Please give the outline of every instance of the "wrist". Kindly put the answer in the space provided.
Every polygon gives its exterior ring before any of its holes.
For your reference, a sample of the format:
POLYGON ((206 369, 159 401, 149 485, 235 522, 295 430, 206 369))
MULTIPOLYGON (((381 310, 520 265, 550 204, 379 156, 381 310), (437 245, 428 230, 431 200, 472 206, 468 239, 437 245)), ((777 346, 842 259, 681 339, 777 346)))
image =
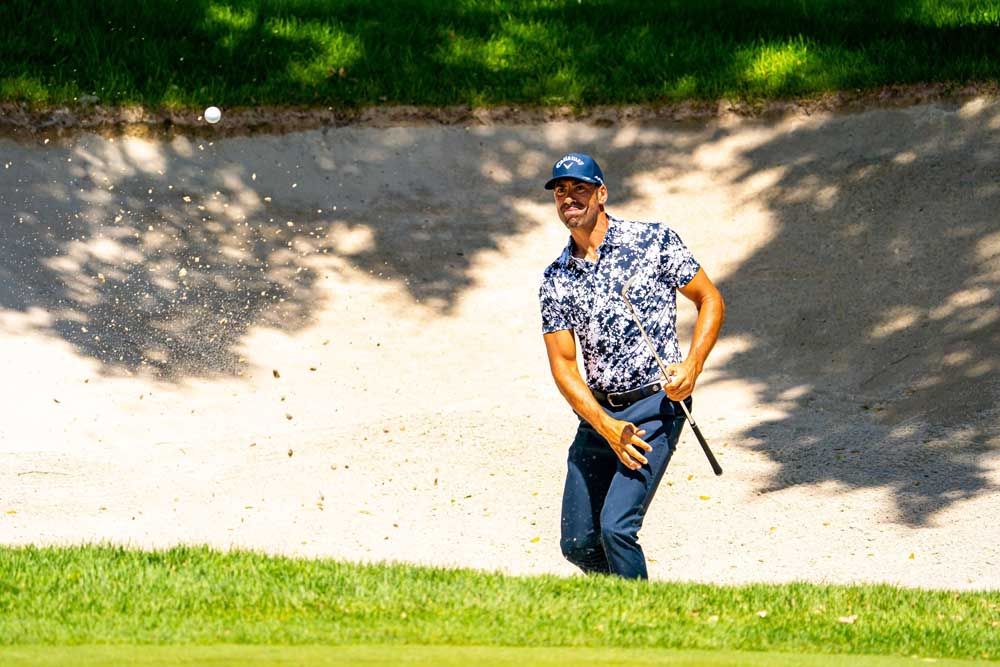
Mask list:
POLYGON ((600 416, 591 423, 594 429, 600 434, 605 437, 610 433, 614 433, 614 425, 617 420, 602 412, 600 416))

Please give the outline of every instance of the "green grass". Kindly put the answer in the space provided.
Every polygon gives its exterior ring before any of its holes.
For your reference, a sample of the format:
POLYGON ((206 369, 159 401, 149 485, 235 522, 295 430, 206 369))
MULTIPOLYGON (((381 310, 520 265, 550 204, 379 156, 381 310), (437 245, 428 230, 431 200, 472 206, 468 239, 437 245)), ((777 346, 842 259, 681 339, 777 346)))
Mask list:
POLYGON ((150 0, 140 3, 117 0, 7 0, 0 4, 0 101, 19 101, 39 106, 69 103, 84 95, 96 95, 103 104, 141 104, 156 108, 200 108, 209 103, 227 107, 261 104, 354 107, 381 104, 451 105, 462 104, 592 105, 728 98, 746 100, 807 96, 837 89, 869 89, 889 84, 989 82, 1000 78, 1000 3, 996 0, 660 0, 392 0, 150 0))
POLYGON ((622 580, 614 577, 511 577, 494 573, 386 564, 361 565, 321 559, 289 559, 248 552, 219 552, 200 546, 150 552, 95 545, 74 547, 0 547, 0 645, 158 644, 385 645, 568 647, 834 653, 988 659, 1000 655, 1000 592, 960 593, 911 590, 887 586, 753 585, 736 587, 622 580))
MULTIPOLYGON (((394 646, 301 646, 289 647, 236 645, 194 646, 105 646, 62 647, 33 646, 0 648, 0 662, 6 667, 39 666, 112 667, 127 664, 133 667, 191 665, 274 667, 307 665, 321 667, 393 667, 400 665, 446 667, 465 667, 472 665, 487 667, 562 667, 569 664, 578 667, 640 667, 669 664, 678 667, 912 667, 926 663, 918 657, 854 656, 765 652, 707 651, 681 651, 665 649, 628 649, 485 647, 451 647, 408 645, 394 646)), ((934 659, 934 667, 973 667, 997 662, 934 659)))

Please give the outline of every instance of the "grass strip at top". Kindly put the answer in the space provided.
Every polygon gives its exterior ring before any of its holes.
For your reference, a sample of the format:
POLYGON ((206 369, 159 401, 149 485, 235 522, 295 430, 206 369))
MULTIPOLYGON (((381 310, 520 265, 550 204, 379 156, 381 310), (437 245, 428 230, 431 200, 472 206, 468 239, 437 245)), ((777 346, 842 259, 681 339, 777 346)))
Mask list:
POLYGON ((267 105, 329 105, 345 109, 382 104, 454 105, 590 105, 729 99, 754 100, 807 96, 831 90, 868 89, 890 84, 988 82, 1000 79, 1000 4, 994 0, 881 0, 668 0, 393 0, 179 0, 55 2, 51 0, 7 0, 0 4, 0 101, 22 101, 37 105, 73 104, 81 96, 94 96, 105 105, 141 104, 154 108, 267 105))
POLYGON ((842 653, 989 659, 1000 655, 1000 592, 934 592, 884 586, 754 585, 731 587, 680 583, 627 581, 612 577, 513 577, 500 574, 395 564, 353 564, 323 559, 293 559, 243 551, 218 552, 207 547, 177 547, 163 551, 143 551, 105 545, 67 547, 0 547, 0 644, 297 644, 392 644, 617 647, 842 653))

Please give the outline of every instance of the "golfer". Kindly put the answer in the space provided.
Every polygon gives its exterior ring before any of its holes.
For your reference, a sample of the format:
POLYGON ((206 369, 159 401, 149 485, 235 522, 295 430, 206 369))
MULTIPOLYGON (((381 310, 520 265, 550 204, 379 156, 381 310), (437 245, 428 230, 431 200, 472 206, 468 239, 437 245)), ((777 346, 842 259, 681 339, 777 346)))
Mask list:
POLYGON ((637 537, 648 508, 674 450, 685 420, 678 401, 685 400, 690 408, 693 389, 719 333, 725 315, 722 296, 676 233, 665 224, 625 221, 605 212, 608 191, 602 170, 591 156, 572 152, 557 160, 545 188, 553 191, 557 215, 571 235, 561 255, 545 269, 539 293, 545 347, 555 383, 581 421, 569 451, 561 520, 561 550, 566 558, 587 573, 606 573, 628 578, 648 579, 645 557, 637 537), (688 356, 682 357, 676 334, 676 295, 678 291, 697 305, 698 315, 688 356), (672 376, 665 381, 621 294, 625 282, 635 276, 627 295, 672 376), (582 350, 586 382, 577 368, 577 339, 582 350))

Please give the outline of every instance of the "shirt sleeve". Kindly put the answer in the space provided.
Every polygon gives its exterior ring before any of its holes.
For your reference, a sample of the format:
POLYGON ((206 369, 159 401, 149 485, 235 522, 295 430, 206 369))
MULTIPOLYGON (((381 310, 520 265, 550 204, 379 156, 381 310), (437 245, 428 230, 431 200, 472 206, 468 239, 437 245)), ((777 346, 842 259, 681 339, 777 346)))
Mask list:
POLYGON ((564 314, 562 304, 558 298, 551 280, 546 277, 542 282, 539 291, 539 296, 543 334, 551 333, 555 331, 571 329, 568 321, 564 314))
POLYGON ((661 279, 670 286, 677 288, 681 288, 687 285, 695 276, 700 268, 699 264, 677 234, 672 230, 668 228, 661 249, 661 264, 662 270, 661 279))

